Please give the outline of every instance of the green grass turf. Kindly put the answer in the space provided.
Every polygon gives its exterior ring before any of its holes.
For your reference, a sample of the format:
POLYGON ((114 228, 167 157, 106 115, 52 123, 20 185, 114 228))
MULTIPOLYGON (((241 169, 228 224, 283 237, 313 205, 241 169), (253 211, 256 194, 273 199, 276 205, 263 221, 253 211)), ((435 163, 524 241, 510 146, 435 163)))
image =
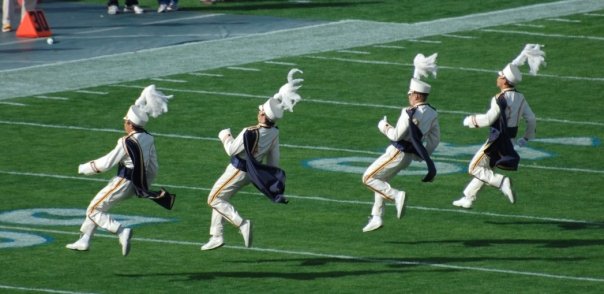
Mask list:
MULTIPOLYGON (((121 257, 117 240, 102 232, 94 239, 90 252, 72 252, 63 247, 77 238, 78 226, 28 225, 0 222, 0 232, 19 232, 45 236, 49 243, 25 248, 2 248, 0 286, 102 293, 386 293, 390 292, 455 293, 601 293, 604 289, 604 250, 602 207, 602 147, 531 142, 530 146, 552 155, 540 160, 523 160, 520 171, 512 173, 519 203, 511 206, 497 190, 485 188, 469 214, 450 206, 470 178, 462 172, 438 175, 434 183, 422 184, 419 176, 400 175, 391 182, 409 194, 407 216, 397 221, 392 205, 387 207, 384 228, 371 233, 362 233, 373 196, 360 182, 361 175, 312 169, 303 164, 311 159, 356 156, 375 157, 389 143, 375 128, 379 119, 386 114, 393 122, 401 111, 395 108, 326 104, 319 101, 330 101, 403 107, 414 54, 439 52, 440 70, 429 102, 440 110, 442 141, 459 146, 482 144, 488 130, 470 130, 462 127, 463 112, 483 112, 495 91, 495 73, 468 71, 460 67, 497 71, 514 58, 526 42, 544 43, 548 64, 536 78, 527 75, 520 86, 538 117, 538 138, 581 137, 604 138, 601 94, 604 90, 604 60, 600 40, 563 38, 558 36, 602 36, 602 19, 584 15, 571 16, 582 23, 562 23, 543 20, 530 23, 544 28, 505 26, 493 28, 504 31, 530 31, 542 34, 535 36, 479 31, 459 32, 473 40, 438 36, 425 39, 442 43, 393 42, 405 50, 374 47, 353 48, 369 55, 335 52, 276 60, 291 63, 304 70, 303 101, 280 122, 282 166, 288 173, 287 193, 292 202, 285 206, 272 204, 249 186, 231 200, 243 216, 254 221, 254 249, 243 249, 241 237, 231 225, 225 228, 226 247, 211 252, 199 252, 199 246, 207 240, 210 214, 205 195, 229 161, 215 135, 229 126, 234 132, 255 123, 256 107, 265 99, 222 95, 227 92, 269 97, 284 83, 289 66, 264 63, 243 64, 262 72, 237 71, 224 68, 208 71, 223 77, 201 77, 187 74, 164 77, 189 81, 180 83, 145 80, 85 89, 110 93, 101 95, 72 92, 50 93, 70 100, 42 100, 30 96, 7 101, 25 103, 25 107, 0 105, 1 124, 0 186, 4 196, 1 212, 31 208, 84 208, 105 182, 85 179, 108 179, 114 171, 99 176, 62 179, 50 176, 76 176, 77 165, 110 151, 121 133, 123 115, 145 85, 153 83, 174 97, 168 113, 150 122, 147 129, 155 133, 161 168, 157 183, 167 185, 178 195, 174 211, 166 211, 148 201, 133 199, 120 203, 111 213, 166 218, 173 222, 136 226, 131 256, 121 257), (340 148, 370 152, 365 153, 307 148, 299 146, 340 148), (196 138, 169 138, 165 134, 188 136, 196 138), (358 60, 390 63, 358 63, 358 60)), ((326 19, 359 18, 363 15, 382 21, 412 21, 498 9, 527 2, 488 2, 478 8, 453 5, 456 11, 410 18, 403 12, 407 5, 392 1, 347 2, 347 9, 331 10, 345 1, 321 1, 310 9, 283 3, 275 10, 268 1, 249 1, 198 8, 209 11, 268 14, 287 17, 298 15, 326 19), (373 5, 384 8, 378 12, 361 8, 373 5)), ((439 155, 439 160, 465 167, 472 154, 453 156, 439 155)), ((435 1, 409 1, 421 7, 435 1)), ((0 291, 23 293, 13 287, 0 291)))

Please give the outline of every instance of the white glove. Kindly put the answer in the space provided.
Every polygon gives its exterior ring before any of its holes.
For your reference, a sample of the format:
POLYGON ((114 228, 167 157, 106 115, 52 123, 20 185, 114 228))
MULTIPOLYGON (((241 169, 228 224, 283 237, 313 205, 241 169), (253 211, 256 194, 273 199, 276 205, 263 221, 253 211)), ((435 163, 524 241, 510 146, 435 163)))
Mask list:
POLYGON ((218 136, 221 141, 222 142, 224 143, 227 138, 232 136, 230 128, 226 128, 228 129, 224 129, 219 132, 218 136))
POLYGON ((466 116, 468 117, 465 117, 463 121, 463 125, 468 127, 472 127, 471 116, 466 116))
POLYGON ((382 120, 379 121, 378 125, 378 129, 383 132, 385 132, 385 131, 389 125, 388 121, 387 123, 387 118, 385 115, 382 120))
POLYGON ((88 163, 80 164, 78 168, 78 172, 79 174, 88 175, 94 174, 95 172, 92 168, 90 162, 86 162, 88 163))
POLYGON ((517 140, 517 145, 520 147, 525 147, 528 143, 528 139, 527 139, 523 137, 517 140))

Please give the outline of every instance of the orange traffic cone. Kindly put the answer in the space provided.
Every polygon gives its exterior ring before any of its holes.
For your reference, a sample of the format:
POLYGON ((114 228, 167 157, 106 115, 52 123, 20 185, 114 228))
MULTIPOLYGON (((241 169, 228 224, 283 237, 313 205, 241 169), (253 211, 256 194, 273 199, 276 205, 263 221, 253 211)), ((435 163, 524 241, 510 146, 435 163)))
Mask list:
POLYGON ((33 11, 28 11, 23 18, 16 32, 16 37, 29 38, 48 37, 52 35, 50 28, 44 14, 43 10, 35 10, 33 11))

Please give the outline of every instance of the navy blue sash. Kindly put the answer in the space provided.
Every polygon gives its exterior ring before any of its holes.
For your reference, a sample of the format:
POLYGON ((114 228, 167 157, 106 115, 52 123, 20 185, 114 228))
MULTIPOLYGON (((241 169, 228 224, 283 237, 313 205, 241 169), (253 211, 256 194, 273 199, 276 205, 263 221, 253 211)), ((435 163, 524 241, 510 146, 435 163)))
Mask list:
POLYGON ((411 137, 411 141, 402 140, 398 141, 391 141, 391 144, 399 150, 403 152, 412 153, 418 155, 421 159, 425 161, 428 169, 428 173, 426 175, 422 180, 424 182, 432 182, 437 172, 434 163, 431 159, 427 151, 421 141, 423 135, 421 131, 418 126, 414 123, 412 119, 414 114, 417 109, 418 108, 414 107, 406 110, 409 117, 409 129, 411 137))
POLYGON ((259 134, 258 129, 247 129, 244 134, 244 147, 247 157, 247 161, 236 156, 231 156, 231 162, 233 166, 247 173, 253 185, 273 202, 287 204, 289 200, 284 196, 286 176, 284 170, 277 167, 266 165, 259 162, 253 157, 253 151, 258 142, 259 134))
POLYGON ((491 126, 488 141, 489 146, 485 149, 484 153, 490 157, 490 161, 489 163, 491 168, 495 166, 507 170, 517 170, 520 159, 520 157, 515 150, 511 140, 513 134, 514 136, 518 128, 507 128, 507 119, 505 111, 507 107, 507 102, 505 99, 503 92, 496 100, 500 110, 500 116, 491 126))
POLYGON ((141 149, 137 141, 128 136, 125 141, 127 151, 133 163, 134 167, 130 169, 120 164, 117 176, 130 180, 133 184, 135 189, 135 193, 138 197, 151 199, 152 200, 163 207, 170 210, 173 207, 176 195, 170 193, 162 187, 159 191, 150 191, 147 182, 143 154, 141 149))

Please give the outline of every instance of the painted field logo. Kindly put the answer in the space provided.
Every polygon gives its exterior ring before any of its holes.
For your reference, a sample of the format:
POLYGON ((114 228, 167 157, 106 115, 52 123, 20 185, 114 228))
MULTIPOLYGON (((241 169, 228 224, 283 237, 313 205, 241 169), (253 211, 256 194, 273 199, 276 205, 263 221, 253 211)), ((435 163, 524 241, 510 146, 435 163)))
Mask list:
MULTIPOLYGON (((79 226, 85 216, 86 209, 48 208, 34 208, 30 209, 14 210, 0 213, 0 224, 4 225, 8 224, 32 226, 79 226)), ((4 226, 0 226, 0 249, 5 248, 14 248, 34 246, 49 242, 53 239, 30 232, 14 232, 20 228, 12 228, 4 226)), ((175 221, 171 219, 140 216, 112 214, 112 216, 126 226, 130 227, 153 223, 162 223, 175 221)))
MULTIPOLYGON (((370 157, 341 157, 337 158, 325 158, 309 160, 305 162, 305 165, 312 168, 336 172, 352 173, 363 174, 367 168, 375 159, 370 157)), ((463 170, 460 166, 451 163, 435 162, 436 168, 440 174, 446 174, 460 172, 463 170)), ((426 172, 424 163, 418 162, 412 162, 408 169, 400 172, 401 175, 424 175, 426 172)))

